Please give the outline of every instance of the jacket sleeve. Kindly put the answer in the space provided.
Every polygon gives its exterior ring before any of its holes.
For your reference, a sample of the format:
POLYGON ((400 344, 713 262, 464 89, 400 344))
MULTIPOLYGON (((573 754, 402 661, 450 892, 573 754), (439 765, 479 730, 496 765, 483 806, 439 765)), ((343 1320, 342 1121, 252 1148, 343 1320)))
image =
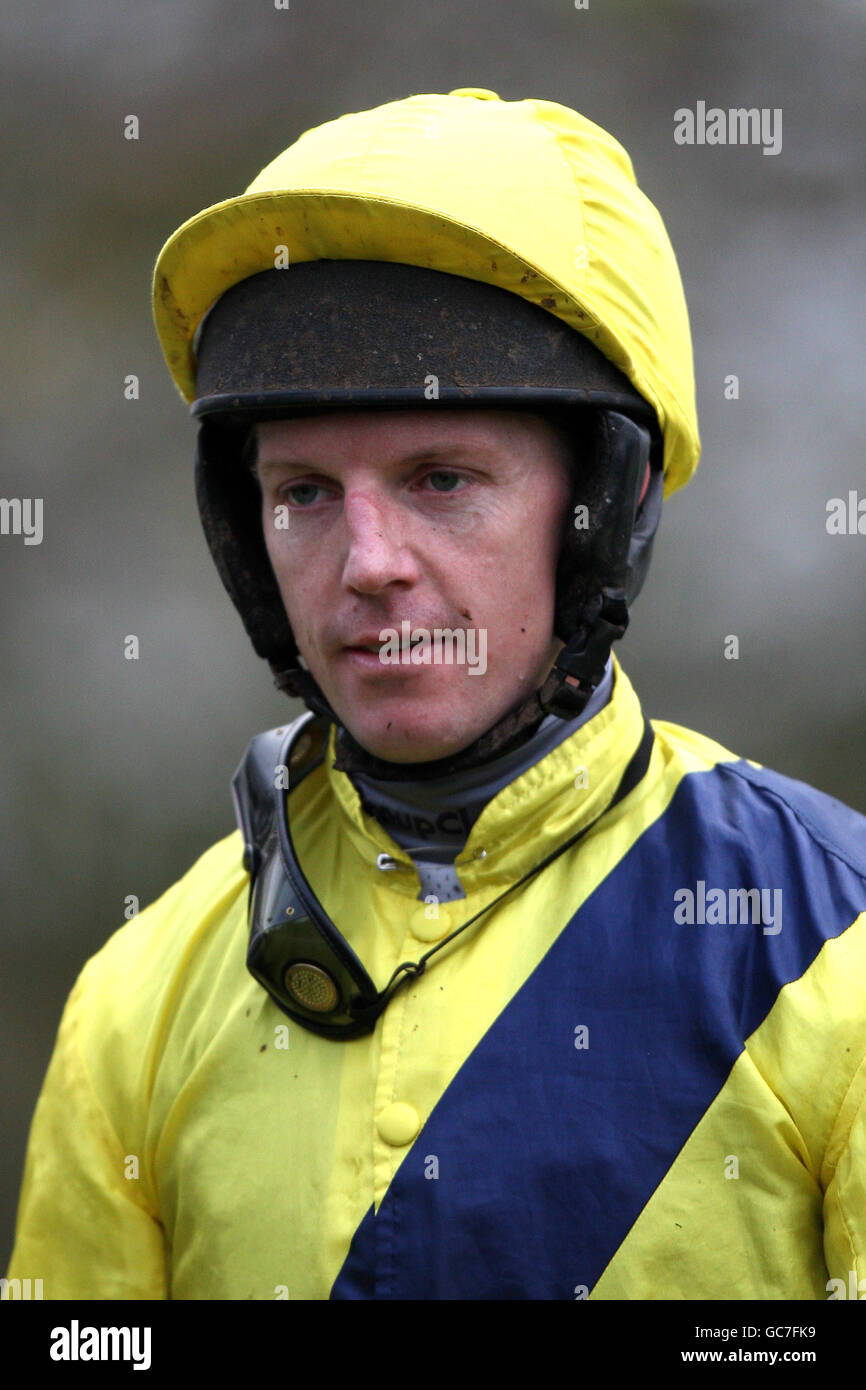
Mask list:
POLYGON ((825 1257, 829 1275, 827 1298, 866 1299, 866 1058, 852 1081, 838 1119, 825 1162, 824 1239, 825 1257))
POLYGON ((48 1300, 159 1300, 167 1297, 163 1230, 136 1174, 137 1156, 127 1154, 94 1089, 78 1042, 78 1022, 85 986, 81 977, 66 1004, 55 1047, 31 1125, 9 1278, 42 1280, 42 1296, 48 1300))

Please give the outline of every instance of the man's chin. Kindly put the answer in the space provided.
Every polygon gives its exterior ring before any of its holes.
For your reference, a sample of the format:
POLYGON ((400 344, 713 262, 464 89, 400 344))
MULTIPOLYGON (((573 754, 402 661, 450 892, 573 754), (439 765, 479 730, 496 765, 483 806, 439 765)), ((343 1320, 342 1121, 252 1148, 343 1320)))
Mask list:
POLYGON ((408 766, 414 763, 425 763, 451 757, 472 744, 483 731, 473 728, 455 729, 452 720, 444 727, 436 729, 428 719, 422 727, 413 727, 412 722, 404 723, 395 718, 370 725, 358 720, 342 721, 356 743, 372 756, 384 761, 408 766))

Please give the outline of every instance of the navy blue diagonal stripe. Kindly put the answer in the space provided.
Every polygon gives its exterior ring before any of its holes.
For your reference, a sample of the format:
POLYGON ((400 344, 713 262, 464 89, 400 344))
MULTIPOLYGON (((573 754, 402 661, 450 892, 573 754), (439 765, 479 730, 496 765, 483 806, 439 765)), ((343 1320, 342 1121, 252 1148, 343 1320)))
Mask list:
POLYGON ((810 788, 741 762, 684 777, 670 805, 578 912, 451 1082, 398 1171, 375 1218, 370 1210, 358 1231, 331 1297, 574 1299, 578 1286, 592 1288, 724 1082, 749 1036, 770 1011, 781 988, 805 972, 826 940, 845 930, 866 907, 866 820, 810 788), (675 893, 700 881, 709 888, 781 890, 781 930, 774 935, 755 923, 678 925, 674 920, 675 893), (575 1028, 588 1028, 588 1048, 574 1048, 575 1028), (438 1162, 438 1178, 425 1177, 431 1156, 438 1162))

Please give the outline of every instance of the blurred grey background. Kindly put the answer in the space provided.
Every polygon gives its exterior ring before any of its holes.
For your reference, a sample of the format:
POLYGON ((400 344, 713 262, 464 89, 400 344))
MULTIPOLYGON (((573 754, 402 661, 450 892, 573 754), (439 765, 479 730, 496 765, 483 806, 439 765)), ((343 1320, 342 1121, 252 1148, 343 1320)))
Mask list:
POLYGON ((863 442, 863 84, 866 14, 860 0, 715 0, 508 0, 441 0, 435 4, 348 0, 167 3, 160 0, 93 0, 25 6, 2 0, 2 386, 1 495, 45 499, 42 545, 0 535, 4 736, 2 743, 2 1233, 8 1254, 28 1126, 65 997, 83 963, 122 922, 126 895, 151 902, 233 825, 228 782, 250 736, 291 712, 251 649, 204 546, 192 492, 193 427, 162 363, 149 310, 151 268, 162 243, 190 215, 242 190, 262 166, 311 125, 415 93, 482 85, 511 100, 533 95, 571 105, 614 134, 631 154, 640 184, 660 209, 678 255, 693 325, 703 458, 696 480, 667 507, 649 580, 619 654, 651 716, 679 722, 865 810, 866 535, 828 535, 827 499, 866 494, 863 442), (697 104, 783 109, 782 152, 766 157, 758 146, 677 146, 673 112, 697 104), (125 635, 139 636, 140 660, 124 660, 125 635), (140 377, 140 399, 124 399, 124 376, 140 377), (726 635, 739 636, 740 660, 723 658, 726 635), (124 117, 138 116, 140 139, 124 139, 124 117), (739 400, 725 400, 724 378, 739 376, 739 400))

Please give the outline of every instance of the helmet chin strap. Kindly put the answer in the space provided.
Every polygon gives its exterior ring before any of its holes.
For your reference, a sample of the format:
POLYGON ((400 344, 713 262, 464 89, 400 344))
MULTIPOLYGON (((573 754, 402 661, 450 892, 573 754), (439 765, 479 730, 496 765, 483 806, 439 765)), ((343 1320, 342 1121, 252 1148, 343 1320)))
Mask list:
POLYGON ((515 749, 530 739, 550 713, 569 721, 579 717, 604 675, 612 641, 623 634, 628 622, 628 610, 622 597, 603 595, 593 605, 597 615, 563 645, 542 685, 463 749, 436 760, 398 763, 373 755, 358 742, 327 701, 309 672, 294 670, 279 674, 274 683, 289 694, 300 695, 310 707, 337 725, 335 769, 347 773, 362 773, 383 781, 428 780, 481 766, 515 749))
POLYGON ((542 706, 540 697, 550 681, 550 675, 542 687, 509 711, 470 745, 443 758, 424 762, 399 763, 374 756, 358 742, 330 705, 309 672, 295 669, 277 674, 275 684, 286 693, 303 699, 307 705, 326 717, 337 726, 335 769, 348 773, 363 773, 384 781, 401 781, 408 777, 426 780, 484 764, 520 745, 533 735, 549 712, 542 706))
POLYGON ((340 727, 337 738, 335 768, 348 773, 365 773, 380 780, 399 781, 408 778, 426 780, 483 765, 521 745, 535 733, 548 713, 540 704, 540 691, 536 690, 530 697, 507 713, 472 743, 457 752, 440 759, 425 762, 397 763, 373 756, 364 749, 344 726, 340 727))

